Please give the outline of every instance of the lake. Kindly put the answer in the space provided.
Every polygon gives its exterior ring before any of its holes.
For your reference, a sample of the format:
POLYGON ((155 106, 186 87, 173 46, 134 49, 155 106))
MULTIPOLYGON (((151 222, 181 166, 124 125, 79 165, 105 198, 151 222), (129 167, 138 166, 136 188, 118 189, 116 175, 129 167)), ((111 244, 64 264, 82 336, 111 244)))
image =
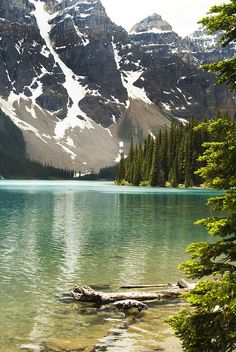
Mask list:
POLYGON ((172 336, 171 331, 165 320, 168 316, 179 309, 175 302, 154 304, 137 318, 127 317, 109 307, 99 307, 86 303, 68 303, 65 294, 70 291, 75 283, 86 285, 109 285, 110 290, 117 290, 124 284, 176 283, 183 275, 178 269, 178 265, 187 258, 183 251, 190 242, 209 240, 205 229, 192 223, 198 219, 209 215, 209 209, 206 205, 207 198, 212 195, 213 191, 194 189, 170 189, 115 186, 108 182, 66 181, 14 181, 0 180, 0 348, 0 352, 31 351, 92 351, 91 347, 97 344, 96 351, 136 351, 143 352, 163 349, 165 351, 181 351, 178 341, 172 336))

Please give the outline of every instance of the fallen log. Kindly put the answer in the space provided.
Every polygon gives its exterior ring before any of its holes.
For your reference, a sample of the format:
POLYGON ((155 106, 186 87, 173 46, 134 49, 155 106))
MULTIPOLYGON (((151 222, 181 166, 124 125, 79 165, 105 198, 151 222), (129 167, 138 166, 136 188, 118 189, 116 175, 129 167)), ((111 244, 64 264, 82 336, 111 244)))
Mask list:
POLYGON ((107 304, 123 300, 134 300, 141 301, 152 300, 173 299, 178 297, 182 294, 189 291, 191 288, 173 288, 167 291, 161 291, 139 292, 123 292, 107 293, 95 291, 91 287, 87 286, 79 287, 81 286, 75 286, 71 294, 73 298, 77 301, 92 302, 99 304, 107 304))
POLYGON ((170 288, 175 287, 176 289, 177 285, 174 285, 169 283, 167 284, 156 284, 140 285, 125 285, 121 286, 121 289, 126 289, 143 288, 161 288, 168 287, 170 288))

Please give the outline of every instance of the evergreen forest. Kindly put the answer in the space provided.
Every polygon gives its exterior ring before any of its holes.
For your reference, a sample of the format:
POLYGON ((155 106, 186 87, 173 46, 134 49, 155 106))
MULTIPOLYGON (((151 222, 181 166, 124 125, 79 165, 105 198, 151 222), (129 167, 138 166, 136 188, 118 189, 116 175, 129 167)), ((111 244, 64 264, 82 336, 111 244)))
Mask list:
POLYGON ((8 116, 3 113, 0 108, 0 177, 7 178, 49 179, 50 178, 54 179, 58 178, 63 179, 73 178, 74 174, 74 171, 67 170, 54 167, 50 165, 45 165, 39 162, 33 161, 27 158, 26 152, 26 148, 24 139, 23 135, 21 131, 11 120, 8 116))
POLYGON ((179 185, 186 187, 199 186, 202 182, 201 177, 194 172, 202 165, 198 158, 203 153, 202 143, 210 140, 209 134, 205 131, 196 128, 200 121, 191 118, 185 125, 174 122, 170 128, 161 129, 158 134, 154 137, 150 135, 146 138, 143 145, 140 144, 135 146, 132 141, 127 159, 122 154, 118 167, 116 178, 117 185, 125 184, 137 186, 140 185, 146 185, 163 187, 165 186, 176 187, 179 185))

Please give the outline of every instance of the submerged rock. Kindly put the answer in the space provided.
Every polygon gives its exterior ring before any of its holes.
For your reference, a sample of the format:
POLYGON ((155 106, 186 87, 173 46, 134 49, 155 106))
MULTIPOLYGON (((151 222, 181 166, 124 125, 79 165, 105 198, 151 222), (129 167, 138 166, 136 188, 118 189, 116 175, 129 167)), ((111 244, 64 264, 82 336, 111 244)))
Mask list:
POLYGON ((133 308, 137 308, 139 312, 140 311, 144 309, 147 309, 148 307, 147 305, 139 301, 135 300, 120 300, 122 301, 117 301, 112 304, 118 309, 121 310, 125 310, 133 308))

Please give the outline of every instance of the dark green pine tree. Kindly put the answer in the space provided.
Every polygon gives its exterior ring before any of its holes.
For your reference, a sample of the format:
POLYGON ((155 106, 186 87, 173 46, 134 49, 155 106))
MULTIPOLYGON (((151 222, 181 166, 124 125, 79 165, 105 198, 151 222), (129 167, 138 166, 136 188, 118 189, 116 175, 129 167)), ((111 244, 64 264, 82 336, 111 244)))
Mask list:
MULTIPOLYGON (((227 3, 223 3, 219 5, 212 6, 208 13, 210 14, 203 19, 198 23, 202 23, 209 34, 211 34, 217 31, 221 31, 221 35, 220 40, 222 47, 226 47, 230 42, 235 43, 236 33, 236 0, 231 0, 227 3)), ((236 58, 235 56, 229 59, 204 65, 203 66, 204 69, 211 72, 215 72, 217 75, 217 83, 225 83, 229 85, 231 89, 236 90, 236 58)))
POLYGON ((132 138, 129 152, 128 156, 126 160, 125 167, 125 174, 124 178, 128 183, 132 183, 132 181, 134 169, 133 160, 134 162, 134 151, 133 142, 133 138, 132 138))
POLYGON ((116 182, 119 184, 123 183, 122 182, 125 178, 125 164, 124 153, 121 153, 121 158, 118 166, 116 178, 116 182))
POLYGON ((188 307, 169 321, 175 330, 177 335, 182 341, 184 351, 193 352, 203 351, 210 352, 234 352, 236 347, 236 229, 236 121, 222 117, 217 120, 202 124, 199 128, 206 129, 212 137, 212 141, 204 144, 205 151, 200 159, 205 165, 198 170, 208 187, 225 191, 208 200, 208 204, 213 205, 214 216, 196 222, 205 226, 209 233, 216 240, 209 242, 192 243, 186 250, 192 258, 180 266, 190 278, 199 280, 197 286, 184 296, 192 307, 188 307))
MULTIPOLYGON (((206 149, 200 158, 204 165, 197 171, 211 189, 221 190, 221 194, 209 199, 207 203, 213 206, 214 216, 200 220, 198 224, 204 225, 210 235, 214 237, 214 241, 194 243, 188 247, 187 252, 191 255, 191 259, 181 266, 189 277, 200 280, 194 289, 185 296, 191 307, 182 311, 169 322, 175 330, 176 334, 182 341, 183 350, 190 352, 204 351, 209 352, 234 352, 236 348, 236 215, 236 124, 235 119, 230 119, 225 116, 218 116, 216 120, 203 123, 198 127, 206 131, 210 136, 210 140, 202 145, 206 149)), ((236 0, 232 0, 219 6, 214 6, 209 10, 210 15, 201 21, 210 33, 221 30, 222 34, 221 41, 223 46, 236 41, 236 0)), ((229 84, 232 89, 236 90, 236 58, 206 65, 207 70, 218 72, 218 82, 229 84)))
POLYGON ((173 124, 170 129, 160 130, 155 140, 149 134, 144 142, 144 148, 140 145, 134 149, 132 141, 128 157, 125 161, 125 173, 124 180, 131 184, 137 184, 143 182, 147 183, 153 186, 164 186, 168 183, 173 187, 183 184, 187 187, 201 184, 201 177, 194 172, 202 165, 198 160, 198 156, 202 153, 202 142, 207 141, 209 138, 206 133, 199 130, 195 130, 195 126, 198 124, 197 120, 190 119, 186 126, 173 124))
POLYGON ((166 165, 165 167, 166 162, 165 147, 166 149, 165 137, 162 130, 160 130, 157 138, 158 144, 158 153, 159 157, 158 166, 159 169, 158 174, 158 184, 160 187, 164 187, 166 182, 165 173, 166 165))
POLYGON ((150 176, 150 185, 154 187, 157 186, 158 186, 159 176, 158 168, 159 164, 159 158, 158 145, 159 147, 158 139, 156 138, 153 151, 152 164, 150 176))
POLYGON ((185 155, 184 151, 185 141, 184 134, 185 130, 182 130, 181 135, 181 139, 180 137, 179 143, 177 149, 178 147, 177 158, 177 180, 178 184, 183 184, 185 183, 184 162, 184 155, 185 155))
POLYGON ((169 184, 173 187, 177 187, 177 173, 178 169, 177 165, 178 159, 178 136, 179 128, 176 124, 172 124, 171 128, 169 132, 169 147, 168 152, 169 150, 168 161, 168 171, 169 169, 168 180, 169 184))
POLYGON ((148 181, 147 173, 148 157, 149 150, 148 147, 149 149, 148 141, 148 137, 147 137, 144 142, 143 154, 142 161, 142 166, 141 177, 142 181, 148 181))
POLYGON ((190 119, 189 123, 188 123, 185 135, 184 150, 184 163, 183 161, 184 167, 184 181, 185 187, 190 187, 194 185, 194 171, 196 171, 196 169, 194 169, 194 158, 198 157, 194 154, 194 133, 193 129, 195 125, 193 119, 190 119))
POLYGON ((134 167, 133 165, 134 170, 132 179, 132 183, 134 186, 138 186, 139 185, 141 181, 142 161, 142 149, 141 144, 138 148, 136 145, 134 156, 134 167))
POLYGON ((160 150, 160 158, 162 174, 162 179, 161 186, 165 186, 166 183, 168 179, 169 169, 169 165, 168 167, 169 161, 168 163, 169 157, 169 151, 170 149, 169 144, 169 140, 168 136, 169 136, 167 128, 166 127, 164 131, 162 134, 160 150))
POLYGON ((177 171, 176 162, 175 160, 170 170, 169 175, 169 182, 171 187, 177 187, 178 184, 177 179, 177 171))
POLYGON ((146 150, 144 151, 142 167, 142 181, 149 181, 150 183, 150 179, 152 164, 153 154, 154 146, 155 142, 152 136, 151 137, 150 133, 146 139, 146 150))

